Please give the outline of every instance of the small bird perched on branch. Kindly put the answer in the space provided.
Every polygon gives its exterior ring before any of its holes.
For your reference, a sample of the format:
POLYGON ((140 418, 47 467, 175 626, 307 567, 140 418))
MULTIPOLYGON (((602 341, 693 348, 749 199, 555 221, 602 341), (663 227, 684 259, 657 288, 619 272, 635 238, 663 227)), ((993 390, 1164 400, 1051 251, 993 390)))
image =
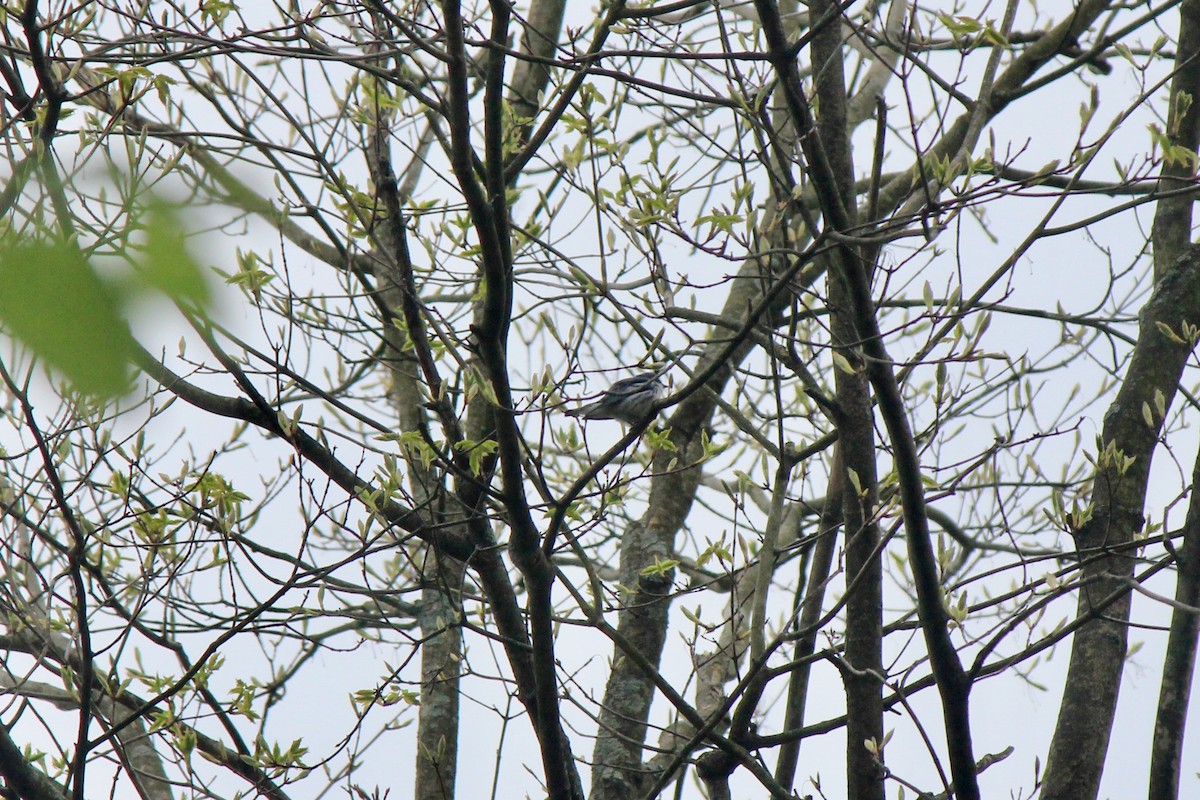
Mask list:
POLYGON ((648 372, 616 381, 597 401, 566 411, 568 416, 597 420, 617 420, 630 425, 639 423, 649 416, 663 391, 659 372, 648 372))

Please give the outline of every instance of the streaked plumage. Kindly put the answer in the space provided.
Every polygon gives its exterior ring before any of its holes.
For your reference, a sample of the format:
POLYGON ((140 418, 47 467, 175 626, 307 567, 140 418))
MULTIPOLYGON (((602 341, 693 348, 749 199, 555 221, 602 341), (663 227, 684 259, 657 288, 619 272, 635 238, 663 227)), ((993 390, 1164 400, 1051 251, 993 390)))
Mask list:
POLYGON ((605 393, 595 402, 567 411, 567 415, 597 420, 613 419, 628 424, 633 424, 643 421, 651 412, 655 403, 664 391, 657 372, 648 372, 614 382, 605 393))

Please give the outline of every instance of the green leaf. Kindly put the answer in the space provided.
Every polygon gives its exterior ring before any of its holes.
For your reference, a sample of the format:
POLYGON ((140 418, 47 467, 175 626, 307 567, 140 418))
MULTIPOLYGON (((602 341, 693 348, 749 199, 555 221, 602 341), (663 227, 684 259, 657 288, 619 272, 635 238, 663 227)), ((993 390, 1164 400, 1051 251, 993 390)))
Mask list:
POLYGON ((186 248, 183 232, 178 220, 177 212, 161 200, 153 200, 144 218, 147 235, 141 273, 147 283, 174 299, 192 301, 202 306, 209 300, 209 289, 201 269, 190 256, 186 248))
POLYGON ((859 475, 853 468, 848 467, 846 470, 847 476, 854 488, 856 493, 860 496, 863 496, 863 489, 859 475))
POLYGON ((849 360, 837 350, 832 351, 832 357, 836 368, 844 373, 851 375, 857 374, 857 372, 849 360))
POLYGON ((478 476, 482 474, 484 461, 492 454, 498 450, 498 442, 489 439, 477 442, 472 440, 464 440, 453 445, 457 451, 468 453, 470 468, 473 475, 478 476))
POLYGON ((1162 335, 1175 343, 1183 345, 1187 345, 1187 341, 1174 332, 1170 326, 1163 322, 1159 321, 1155 321, 1155 326, 1162 335))
POLYGON ((134 350, 133 341, 120 311, 120 303, 115 293, 100 277, 72 242, 24 242, 0 246, 0 321, 7 333, 22 341, 34 354, 59 371, 80 391, 103 397, 116 397, 129 387, 129 366, 134 350))
POLYGON ((219 25, 232 11, 237 10, 238 6, 229 0, 203 0, 200 4, 200 8, 202 20, 210 20, 219 25))
POLYGON ((984 30, 984 25, 978 20, 974 18, 966 16, 952 16, 948 14, 939 14, 938 18, 946 27, 953 36, 961 36, 975 34, 984 30))
POLYGON ((643 576, 661 576, 668 575, 680 562, 674 559, 660 559, 656 558, 655 562, 642 569, 640 574, 643 576))

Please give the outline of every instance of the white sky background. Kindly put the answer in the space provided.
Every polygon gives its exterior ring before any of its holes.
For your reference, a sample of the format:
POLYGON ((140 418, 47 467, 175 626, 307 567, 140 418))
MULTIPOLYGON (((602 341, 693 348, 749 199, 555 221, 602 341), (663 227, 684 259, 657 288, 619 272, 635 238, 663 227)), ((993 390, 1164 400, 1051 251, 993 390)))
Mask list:
MULTIPOLYGON (((1130 264, 1149 227, 1152 204, 1091 227, 1092 245, 1077 233, 1035 243, 1012 274, 1012 290, 1004 304, 1084 312, 1103 294, 1110 266, 1100 248, 1111 249, 1113 264, 1130 264)), ((1068 653, 1065 642, 1034 676, 1050 690, 1041 693, 1009 677, 982 681, 971 696, 977 756, 1015 746, 1016 754, 981 777, 984 797, 1029 793, 1035 758, 1043 758, 1051 734, 1068 653)), ((325 753, 354 727, 348 694, 371 686, 407 653, 369 643, 348 651, 324 650, 289 686, 287 699, 273 710, 268 731, 283 742, 302 736, 313 754, 325 753)), ((997 267, 1038 221, 1050 203, 1006 200, 987 210, 993 242, 965 217, 937 242, 946 252, 926 267, 919 257, 895 278, 929 283, 939 297, 961 270, 964 296, 997 267)), ((1143 795, 1165 632, 1134 630, 1130 639, 1145 644, 1127 668, 1102 796, 1127 797, 1143 795)), ((1033 170, 1054 159, 1066 160, 1078 129, 1078 106, 1089 90, 1070 76, 1022 101, 1002 115, 993 128, 998 152, 1024 150, 1016 166, 1033 170)), ((468 679, 460 746, 459 797, 488 797, 492 789, 493 761, 502 721, 486 704, 504 709, 507 698, 500 683, 468 679)), ((538 796, 539 761, 527 718, 520 716, 509 722, 502 754, 500 798, 538 796)), ((389 733, 381 749, 369 751, 355 782, 390 787, 392 799, 409 796, 415 729, 389 733)), ((563 627, 558 650, 564 673, 599 694, 612 649, 593 631, 563 627)), ((983 349, 1038 356, 1058 344, 1059 324, 997 315, 993 319, 983 349)), ((252 432, 244 438, 252 445, 216 468, 257 499, 262 476, 290 457, 289 449, 252 432)), ((1149 109, 1139 109, 1114 133, 1085 179, 1117 179, 1112 160, 1127 161, 1150 149, 1146 125, 1156 119, 1149 109)), ((166 447, 184 426, 188 437, 177 448, 194 447, 198 456, 226 433, 223 425, 178 405, 150 425, 151 437, 166 447)), ((799 778, 818 774, 828 797, 844 797, 842 740, 836 734, 807 740, 801 750, 799 778)), ((936 791, 936 777, 904 717, 889 715, 887 725, 898 730, 887 752, 889 763, 906 779, 936 791)), ((1145 88, 1117 58, 1113 76, 1089 76, 1099 89, 1102 104, 1088 132, 1097 137, 1145 88)), ((691 595, 678 599, 663 668, 667 675, 685 675, 690 657, 678 634, 692 630, 678 608, 704 602, 706 619, 717 618, 726 597, 691 595)), ((252 220, 244 242, 209 234, 195 251, 203 259, 230 272, 234 247, 279 250, 274 233, 252 220)), ((820 665, 814 673, 808 717, 810 723, 840 712, 842 686, 833 670, 820 665)), ((1040 389, 1039 400, 1052 410, 1069 396, 1072 384, 1096 385, 1103 372, 1082 359, 1040 389)), ((274 338, 274 331, 261 332, 254 312, 231 290, 217 306, 217 318, 258 344, 274 338)), ((732 264, 707 259, 676 244, 663 248, 670 267, 701 283, 706 270, 716 279, 735 270, 732 264)), ((1146 509, 1153 518, 1179 493, 1178 468, 1159 450, 1146 509)), ((254 531, 266 543, 284 550, 296 535, 298 520, 285 517, 286 499, 254 531)), ((1079 424, 1081 447, 1092 449, 1108 399, 1086 409, 1071 406, 1062 427, 1079 424)), ((1082 458, 1068 434, 1042 448, 1039 460, 1048 475, 1082 458)), ((555 227, 578 218, 571 242, 580 254, 595 253, 589 208, 568 207, 555 227)), ((1068 200, 1051 224, 1060 226, 1122 202, 1104 197, 1068 200)), ((474 669, 507 673, 501 655, 484 639, 468 635, 469 661, 474 669)), ((249 673, 262 656, 249 646, 226 649, 227 666, 214 683, 249 673)), ((940 715, 933 690, 912 699, 926 730, 941 749, 940 715)), ((1192 707, 1189 744, 1182 797, 1199 790, 1196 704, 1192 707)), ((314 270, 289 246, 292 279, 333 289, 326 269, 314 270)), ((1191 430, 1170 440, 1185 476, 1189 476, 1197 438, 1191 430)), ((618 434, 612 423, 588 424, 588 450, 601 452, 618 434)), ((1165 625, 1168 610, 1135 596, 1135 621, 1165 625)), ((965 456, 985 449, 993 433, 976 426, 958 441, 965 456)), ((163 319, 153 337, 171 353, 182 329, 163 319)), ((1045 629, 1074 612, 1074 597, 1053 607, 1043 622, 1045 629)), ((888 87, 893 124, 906 124, 898 85, 888 87)), ((570 728, 591 734, 592 725, 568 703, 563 706, 570 728)), ((722 286, 696 296, 698 307, 715 309, 725 294, 722 286)), ((857 136, 859 172, 868 169, 867 123, 857 136)), ((734 796, 757 797, 763 792, 740 774, 734 796)), ((592 739, 580 734, 571 741, 577 756, 590 757, 592 739)), ((567 24, 586 24, 593 10, 577 3, 567 24)), ((531 368, 554 362, 550 354, 531 350, 531 368)), ((1003 13, 996 4, 973 4, 988 18, 1003 13)), ((698 509, 688 523, 701 539, 704 519, 698 509)), ((908 166, 911 154, 892 150, 896 169, 908 166)), ((356 463, 351 442, 338 445, 345 462, 356 463)), ((315 378, 332 354, 323 353, 311 366, 315 378)), ((264 173, 253 180, 270 197, 270 177, 264 173)), ((908 255, 903 242, 888 255, 897 263, 908 255)), ((591 378, 585 390, 594 393, 610 376, 591 378)), ((423 181, 423 191, 437 191, 432 169, 423 181)), ((514 336, 514 366, 519 369, 524 357, 514 336)), ((573 423, 551 416, 547 424, 562 430, 573 423)), ((1150 588, 1171 595, 1169 581, 1156 581, 1150 588)), ((761 721, 763 730, 778 729, 778 718, 761 721)), ((957 498, 946 498, 938 508, 953 511, 957 498)), ((631 131, 639 127, 628 109, 624 121, 631 131)), ((611 362, 582 365, 588 369, 620 367, 611 362)), ((717 520, 711 535, 733 531, 717 520)), ((684 797, 701 796, 689 779, 684 797)), ((1177 15, 1168 14, 1160 21, 1174 29, 1177 15)), ((1168 527, 1182 523, 1180 505, 1168 527)), ((1093 354, 1103 364, 1111 361, 1106 351, 1093 354)), ((782 698, 783 681, 768 697, 782 698)), ((948 66, 958 58, 954 52, 944 55, 948 66)), ((790 599, 778 592, 779 609, 790 599)), ((542 421, 531 414, 530 431, 542 421)), ((1165 90, 1154 99, 1162 110, 1165 90)), ((297 786, 294 797, 311 796, 297 786)), ((809 488, 824 491, 819 478, 809 488)), ((800 794, 814 789, 798 782, 800 794)), ((666 721, 664 705, 655 721, 666 721)), ((299 494, 294 484, 284 496, 299 494)))

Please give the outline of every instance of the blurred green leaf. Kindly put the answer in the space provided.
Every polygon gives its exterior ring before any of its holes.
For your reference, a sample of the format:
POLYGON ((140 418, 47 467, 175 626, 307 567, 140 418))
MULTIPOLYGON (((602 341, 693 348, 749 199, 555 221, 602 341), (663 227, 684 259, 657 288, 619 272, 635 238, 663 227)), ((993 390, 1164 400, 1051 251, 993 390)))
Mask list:
POLYGON ((133 341, 121 312, 121 302, 108 283, 100 277, 74 243, 21 241, 0 244, 0 323, 8 333, 25 343, 34 354, 62 373, 79 391, 112 398, 126 391, 129 385, 129 365, 133 350, 133 341))
POLYGON ((147 235, 141 267, 141 273, 147 283, 174 299, 190 301, 202 306, 209 301, 209 288, 200 268, 190 256, 185 245, 184 233, 177 216, 178 211, 163 201, 155 199, 150 202, 144 221, 147 235))
POLYGON ((0 239, 0 330, 25 344, 34 355, 59 372, 80 392, 102 398, 117 397, 130 389, 131 362, 136 349, 127 321, 132 307, 145 299, 145 290, 154 290, 203 314, 212 294, 201 268, 188 253, 179 209, 162 199, 149 196, 137 219, 127 220, 131 226, 145 231, 144 245, 119 252, 134 269, 121 275, 98 270, 76 243, 11 236, 0 239))

